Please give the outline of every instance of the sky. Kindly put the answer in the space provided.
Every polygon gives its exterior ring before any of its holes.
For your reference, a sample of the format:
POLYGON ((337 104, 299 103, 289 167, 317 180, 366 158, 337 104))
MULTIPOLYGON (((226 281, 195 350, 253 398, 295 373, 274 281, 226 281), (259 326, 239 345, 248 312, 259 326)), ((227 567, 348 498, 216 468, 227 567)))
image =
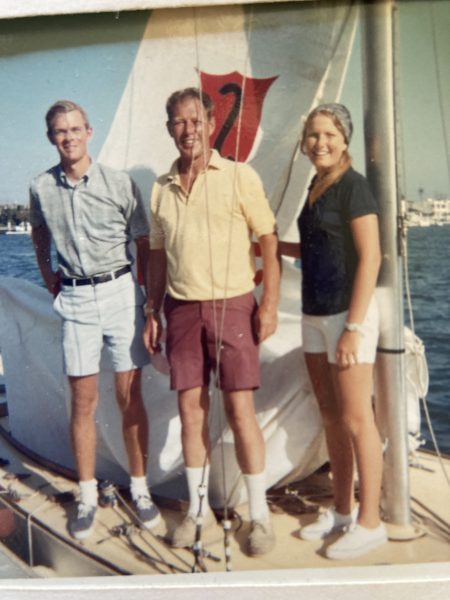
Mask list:
MULTIPOLYGON (((101 149, 127 81, 146 22, 148 11, 114 13, 30 18, 0 21, 0 111, 3 116, 0 139, 0 204, 11 203, 28 204, 28 185, 31 178, 57 162, 55 151, 46 139, 44 116, 49 105, 58 98, 73 98, 88 108, 95 133, 89 149, 95 158, 101 149)), ((441 107, 448 103, 450 93, 450 0, 420 1, 400 0, 400 60, 399 97, 402 152, 399 162, 403 175, 402 192, 408 199, 415 200, 430 196, 450 197, 449 170, 445 134, 450 138, 450 115, 447 109, 443 122, 441 107)), ((360 40, 358 34, 341 100, 351 109, 355 123, 355 134, 351 148, 356 168, 364 171, 364 150, 362 124, 360 40)))
POLYGON ((77 101, 87 109, 94 128, 94 136, 90 145, 91 155, 97 156, 102 146, 127 80, 149 13, 131 12, 118 15, 111 14, 40 17, 0 21, 0 89, 8 91, 0 95, 0 114, 8 117, 3 119, 0 138, 0 203, 28 203, 28 185, 31 178, 58 162, 54 147, 50 145, 46 137, 45 114, 50 105, 58 99, 67 98, 77 101))

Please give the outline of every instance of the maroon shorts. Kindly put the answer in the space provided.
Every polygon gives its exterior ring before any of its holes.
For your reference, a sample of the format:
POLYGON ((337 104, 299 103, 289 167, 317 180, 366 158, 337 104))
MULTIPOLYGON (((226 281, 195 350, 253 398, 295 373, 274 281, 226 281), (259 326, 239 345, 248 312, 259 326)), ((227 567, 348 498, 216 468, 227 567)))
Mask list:
POLYGON ((257 308, 257 304, 252 292, 244 295, 225 300, 207 301, 181 301, 166 295, 164 307, 167 324, 166 350, 170 366, 171 382, 171 389, 182 390, 208 385, 211 371, 216 374, 216 386, 225 391, 233 391, 259 388, 260 383, 259 366, 259 348, 254 329, 254 318, 257 308))

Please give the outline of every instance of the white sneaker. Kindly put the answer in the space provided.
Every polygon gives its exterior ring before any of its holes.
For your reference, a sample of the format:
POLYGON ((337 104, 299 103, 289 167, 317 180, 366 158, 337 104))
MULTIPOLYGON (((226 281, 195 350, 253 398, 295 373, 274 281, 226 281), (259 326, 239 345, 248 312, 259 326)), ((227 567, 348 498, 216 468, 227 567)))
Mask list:
POLYGON ((326 556, 331 559, 351 559, 362 555, 386 543, 388 538, 384 524, 380 523, 378 527, 373 529, 369 529, 357 524, 352 525, 341 538, 331 545, 326 550, 326 556))
POLYGON ((321 513, 316 521, 304 527, 302 527, 299 533, 300 538, 307 540, 315 540, 322 539, 333 533, 343 530, 346 527, 356 522, 358 511, 357 507, 348 515, 343 515, 337 512, 334 507, 330 507, 325 512, 321 513))

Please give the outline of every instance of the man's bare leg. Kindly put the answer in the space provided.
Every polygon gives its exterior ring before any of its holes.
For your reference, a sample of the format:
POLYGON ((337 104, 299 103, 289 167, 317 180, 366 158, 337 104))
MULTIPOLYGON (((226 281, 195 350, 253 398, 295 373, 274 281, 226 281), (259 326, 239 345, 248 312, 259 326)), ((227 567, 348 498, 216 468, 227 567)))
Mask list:
POLYGON ((275 538, 270 520, 266 497, 265 446, 263 435, 256 416, 252 389, 224 393, 225 407, 227 418, 234 435, 236 456, 243 475, 247 490, 249 506, 249 514, 251 522, 251 528, 248 540, 248 552, 252 555, 260 555, 268 552, 275 546, 275 538))
POLYGON ((210 449, 208 419, 209 407, 209 392, 206 386, 199 387, 178 391, 178 404, 182 428, 181 437, 189 496, 189 506, 187 516, 173 532, 172 543, 173 547, 183 547, 190 546, 195 542, 196 534, 196 524, 199 513, 204 516, 208 514, 209 509, 208 492, 209 466, 209 455, 210 449))
POLYGON ((69 531, 74 538, 81 540, 89 536, 93 529, 97 505, 97 483, 95 476, 96 433, 95 420, 95 414, 98 400, 97 385, 97 374, 85 376, 75 377, 68 377, 72 395, 72 406, 70 426, 72 446, 79 479, 80 493, 80 500, 76 514, 69 523, 69 531))
POLYGON ((155 526, 160 522, 160 514, 158 508, 152 503, 147 481, 148 435, 148 421, 146 409, 143 401, 141 389, 141 369, 136 369, 128 371, 115 373, 116 393, 118 404, 122 414, 122 425, 123 437, 129 461, 130 477, 130 488, 134 509, 141 524, 149 529, 155 526))
POLYGON ((229 424, 234 434, 236 457, 243 474, 258 474, 265 470, 265 445, 261 430, 255 414, 253 396, 253 390, 243 390, 243 391, 224 392, 225 408, 229 424))
POLYGON ((182 427, 181 438, 185 465, 188 467, 202 467, 209 462, 209 430, 208 426, 209 398, 208 388, 204 386, 180 391, 178 395, 178 404, 182 427))
POLYGON ((125 447, 128 455, 130 474, 134 477, 142 477, 146 475, 148 452, 148 422, 147 415, 141 392, 141 369, 137 369, 129 371, 116 373, 115 377, 116 393, 118 404, 122 414, 122 428, 125 447))
POLYGON ((72 401, 72 408, 70 426, 72 444, 77 471, 80 481, 89 481, 95 478, 95 461, 96 439, 95 414, 98 400, 97 383, 97 374, 92 375, 75 377, 69 377, 69 384, 71 389, 72 401))

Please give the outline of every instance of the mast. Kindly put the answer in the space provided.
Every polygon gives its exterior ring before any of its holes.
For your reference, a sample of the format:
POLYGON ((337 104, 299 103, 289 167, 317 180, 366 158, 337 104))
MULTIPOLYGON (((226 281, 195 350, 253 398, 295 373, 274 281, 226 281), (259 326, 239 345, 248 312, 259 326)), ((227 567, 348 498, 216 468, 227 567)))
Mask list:
POLYGON ((405 385, 403 300, 402 285, 402 267, 399 249, 400 223, 400 208, 397 188, 393 70, 393 0, 369 0, 364 6, 363 76, 364 84, 364 120, 366 155, 366 173, 371 187, 380 204, 380 231, 383 260, 378 284, 377 295, 380 307, 380 335, 375 374, 375 388, 377 421, 385 447, 383 484, 383 509, 389 522, 399 527, 399 536, 404 538, 410 528, 411 522, 408 464, 407 403, 405 385))

